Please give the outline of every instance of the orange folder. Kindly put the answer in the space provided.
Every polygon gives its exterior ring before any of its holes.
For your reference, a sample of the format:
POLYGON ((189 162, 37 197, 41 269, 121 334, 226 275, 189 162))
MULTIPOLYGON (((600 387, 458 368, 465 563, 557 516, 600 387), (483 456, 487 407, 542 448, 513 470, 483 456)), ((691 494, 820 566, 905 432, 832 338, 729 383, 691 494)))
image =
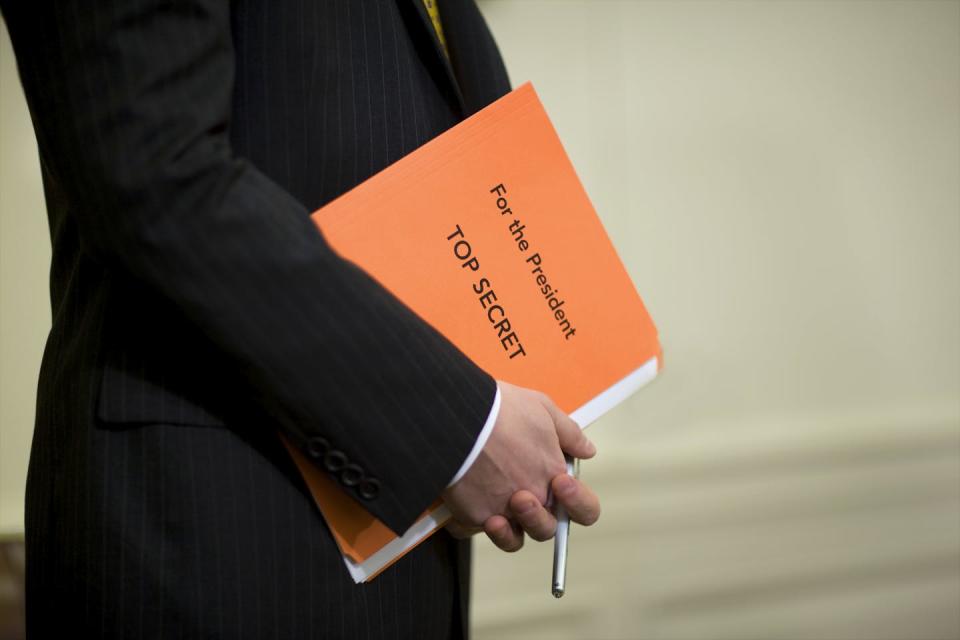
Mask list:
MULTIPOLYGON (((314 213, 313 218, 333 249, 361 267, 495 378, 545 392, 583 428, 656 376, 662 361, 656 328, 595 212, 532 86, 528 82, 314 213)), ((450 515, 439 501, 400 538, 373 517, 295 449, 288 445, 357 582, 371 579, 438 528, 450 515)))

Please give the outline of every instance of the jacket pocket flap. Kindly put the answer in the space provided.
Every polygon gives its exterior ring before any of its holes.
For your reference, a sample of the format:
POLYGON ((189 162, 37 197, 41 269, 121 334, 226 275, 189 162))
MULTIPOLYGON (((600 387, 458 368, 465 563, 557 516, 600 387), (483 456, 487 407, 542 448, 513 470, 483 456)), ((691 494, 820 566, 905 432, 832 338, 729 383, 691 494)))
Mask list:
POLYGON ((164 375, 147 375, 147 368, 137 367, 133 370, 108 362, 104 368, 97 403, 97 416, 100 421, 109 424, 134 424, 159 423, 206 426, 225 426, 225 422, 216 411, 198 398, 192 398, 183 388, 164 375))

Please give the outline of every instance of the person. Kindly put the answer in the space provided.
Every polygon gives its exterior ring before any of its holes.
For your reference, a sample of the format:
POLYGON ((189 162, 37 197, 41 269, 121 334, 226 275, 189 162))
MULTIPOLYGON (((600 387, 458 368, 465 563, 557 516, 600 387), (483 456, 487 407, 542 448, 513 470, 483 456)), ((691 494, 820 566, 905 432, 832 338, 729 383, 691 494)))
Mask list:
POLYGON ((469 544, 458 540, 482 530, 505 551, 520 547, 524 533, 545 540, 554 532, 547 488, 585 525, 597 519, 600 504, 588 487, 563 475, 563 452, 588 458, 595 450, 574 423, 541 394, 494 380, 355 265, 333 253, 308 214, 510 90, 495 42, 472 0, 441 0, 442 43, 422 0, 32 0, 0 0, 37 137, 53 250, 50 278, 53 323, 42 361, 26 498, 27 632, 38 639, 79 633, 99 637, 454 637, 467 635, 469 544), (332 539, 277 434, 282 433, 375 516, 400 533, 440 494, 457 518, 369 584, 353 585, 332 539))

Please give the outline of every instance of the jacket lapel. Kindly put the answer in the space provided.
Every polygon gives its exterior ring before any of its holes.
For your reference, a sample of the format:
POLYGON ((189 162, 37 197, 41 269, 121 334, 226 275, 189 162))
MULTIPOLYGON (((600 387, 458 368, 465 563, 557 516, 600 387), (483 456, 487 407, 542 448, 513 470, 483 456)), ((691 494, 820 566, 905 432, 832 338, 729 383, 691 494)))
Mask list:
MULTIPOLYGON (((414 37, 425 37, 429 40, 432 62, 440 68, 456 101, 461 113, 466 113, 466 107, 463 95, 449 58, 442 45, 422 0, 397 0, 402 9, 408 9, 415 17, 415 28, 423 33, 415 33, 414 37)), ((442 0, 440 6, 442 20, 442 0)))

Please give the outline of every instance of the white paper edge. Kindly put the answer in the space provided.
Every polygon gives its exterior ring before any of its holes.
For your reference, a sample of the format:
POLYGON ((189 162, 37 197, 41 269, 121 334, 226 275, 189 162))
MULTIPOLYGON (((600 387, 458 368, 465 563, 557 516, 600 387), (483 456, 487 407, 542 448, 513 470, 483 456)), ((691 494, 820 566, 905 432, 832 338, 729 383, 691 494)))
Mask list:
MULTIPOLYGON (((426 517, 416 522, 400 537, 390 542, 362 563, 357 563, 346 556, 343 557, 348 570, 355 583, 364 582, 393 560, 407 551, 427 535, 431 533, 449 519, 450 513, 446 505, 442 505, 426 517)), ((638 368, 570 414, 571 418, 583 429, 655 378, 658 371, 658 358, 655 356, 638 368)))
POLYGON ((355 583, 362 583, 392 561, 410 549, 417 543, 444 523, 451 517, 447 505, 441 505, 425 517, 417 521, 400 537, 393 540, 361 563, 357 563, 346 556, 343 557, 348 570, 355 583))
POLYGON ((658 370, 658 358, 654 356, 641 366, 571 413, 570 417, 582 428, 586 427, 630 396, 656 377, 658 370))

